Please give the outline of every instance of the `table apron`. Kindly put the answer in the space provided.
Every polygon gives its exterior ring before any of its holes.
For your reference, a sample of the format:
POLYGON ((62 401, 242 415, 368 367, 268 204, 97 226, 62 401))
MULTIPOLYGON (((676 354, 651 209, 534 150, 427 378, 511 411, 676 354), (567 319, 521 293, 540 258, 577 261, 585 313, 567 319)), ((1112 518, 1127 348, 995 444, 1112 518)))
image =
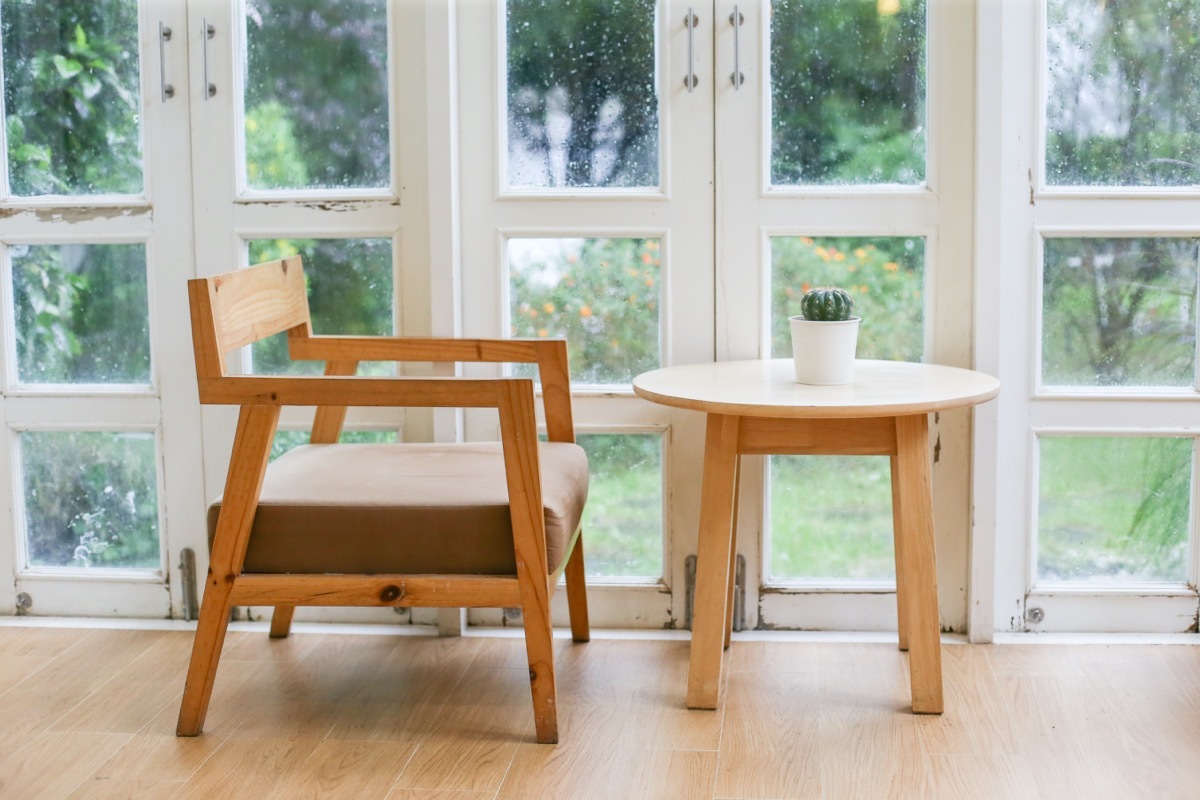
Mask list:
POLYGON ((737 445, 739 454, 826 455, 897 455, 896 418, 891 416, 861 418, 819 419, 776 418, 741 416, 737 445))

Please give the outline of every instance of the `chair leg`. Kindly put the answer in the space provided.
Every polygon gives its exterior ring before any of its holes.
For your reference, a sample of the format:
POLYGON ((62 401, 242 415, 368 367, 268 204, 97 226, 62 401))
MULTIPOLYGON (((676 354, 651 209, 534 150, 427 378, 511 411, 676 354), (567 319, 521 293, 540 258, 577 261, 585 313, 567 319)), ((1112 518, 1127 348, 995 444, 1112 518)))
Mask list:
POLYGON ((287 638, 290 633, 290 628, 295 610, 295 606, 285 605, 280 605, 274 607, 270 629, 269 637, 273 639, 280 639, 287 638))
POLYGON ((279 414, 279 406, 242 406, 235 435, 221 511, 214 538, 204 594, 177 724, 177 736, 196 736, 202 731, 229 620, 231 594, 236 578, 242 571, 245 554, 279 414))
POLYGON ((231 610, 229 598, 233 580, 210 580, 204 594, 177 724, 177 736, 197 736, 202 732, 231 610))
POLYGON ((590 630, 588 614, 583 547, 583 536, 581 531, 576 539, 564 571, 571 628, 573 641, 580 643, 590 641, 590 630))
POLYGON ((554 685, 554 631, 550 623, 550 597, 543 595, 545 602, 538 602, 538 591, 522 591, 521 615, 524 620, 524 633, 526 637, 526 653, 529 663, 529 690, 533 695, 533 718, 539 745, 558 745, 558 709, 556 689, 554 685))
POLYGON ((552 744, 558 743, 558 736, 552 626, 549 617, 548 609, 538 609, 525 607, 523 611, 525 637, 535 721, 537 743, 552 744))

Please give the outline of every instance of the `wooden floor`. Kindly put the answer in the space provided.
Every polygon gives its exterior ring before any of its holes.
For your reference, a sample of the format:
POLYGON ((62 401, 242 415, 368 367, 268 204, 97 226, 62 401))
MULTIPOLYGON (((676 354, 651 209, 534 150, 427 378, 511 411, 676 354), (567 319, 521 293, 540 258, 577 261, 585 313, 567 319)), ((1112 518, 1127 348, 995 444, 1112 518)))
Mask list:
POLYGON ((944 645, 947 713, 939 718, 910 715, 905 657, 887 644, 735 642, 727 656, 727 687, 721 711, 689 711, 684 708, 687 641, 597 640, 583 646, 557 640, 561 745, 533 744, 531 704, 520 639, 300 634, 272 642, 264 634, 230 633, 203 737, 179 740, 173 733, 191 635, 187 632, 0 627, 0 798, 35 798, 390 798, 394 800, 486 800, 492 798, 961 798, 1200 798, 1200 646, 944 645))

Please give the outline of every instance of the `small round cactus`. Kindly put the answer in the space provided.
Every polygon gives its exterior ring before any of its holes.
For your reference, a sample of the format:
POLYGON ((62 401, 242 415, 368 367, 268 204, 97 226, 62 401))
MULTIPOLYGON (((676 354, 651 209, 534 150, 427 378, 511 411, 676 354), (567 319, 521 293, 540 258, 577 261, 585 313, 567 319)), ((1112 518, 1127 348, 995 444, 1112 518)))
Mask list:
POLYGON ((802 298, 800 306, 803 317, 807 320, 814 321, 842 321, 850 319, 853 309, 853 300, 847 292, 839 288, 816 288, 805 293, 802 298))

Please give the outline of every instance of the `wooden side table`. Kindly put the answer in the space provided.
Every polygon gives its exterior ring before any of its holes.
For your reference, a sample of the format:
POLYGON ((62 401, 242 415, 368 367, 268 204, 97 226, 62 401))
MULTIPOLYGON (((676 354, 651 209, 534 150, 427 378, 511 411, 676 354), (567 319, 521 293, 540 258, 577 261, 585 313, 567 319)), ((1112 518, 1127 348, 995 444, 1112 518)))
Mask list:
POLYGON ((928 412, 982 403, 998 394, 999 382, 991 376, 969 370, 928 364, 858 360, 852 383, 833 387, 795 384, 791 359, 710 363, 665 368, 639 375, 632 384, 637 395, 656 403, 708 413, 701 499, 695 599, 687 697, 687 707, 711 709, 718 707, 723 649, 729 644, 736 532, 736 489, 741 454, 887 455, 891 460, 900 649, 909 651, 913 713, 938 714, 943 711, 940 639, 928 437, 928 412))

